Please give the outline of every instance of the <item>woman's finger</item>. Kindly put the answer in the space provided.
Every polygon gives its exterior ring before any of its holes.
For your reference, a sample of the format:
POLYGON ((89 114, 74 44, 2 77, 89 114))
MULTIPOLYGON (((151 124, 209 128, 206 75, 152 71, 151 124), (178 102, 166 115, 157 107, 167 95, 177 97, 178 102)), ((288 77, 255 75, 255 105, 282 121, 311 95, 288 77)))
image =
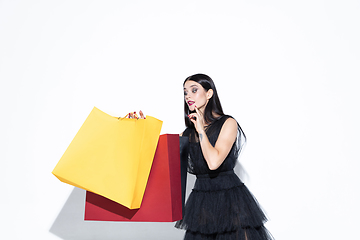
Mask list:
POLYGON ((145 117, 142 111, 141 110, 139 111, 140 117, 141 119, 145 119, 145 117))
POLYGON ((192 119, 196 120, 197 119, 199 115, 196 113, 192 113, 188 115, 188 116, 190 120, 192 119))
POLYGON ((196 117, 194 116, 189 116, 190 121, 196 126, 196 117))
POLYGON ((195 105, 195 110, 198 116, 198 117, 202 117, 203 115, 202 114, 196 106, 195 105))
POLYGON ((200 114, 199 113, 197 106, 194 106, 194 108, 196 112, 196 113, 200 114))

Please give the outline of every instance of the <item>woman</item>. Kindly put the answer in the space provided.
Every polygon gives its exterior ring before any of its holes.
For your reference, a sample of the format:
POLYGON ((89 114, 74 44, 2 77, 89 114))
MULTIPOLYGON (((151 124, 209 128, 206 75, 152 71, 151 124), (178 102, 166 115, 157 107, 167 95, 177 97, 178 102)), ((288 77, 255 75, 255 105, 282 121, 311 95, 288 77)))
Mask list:
POLYGON ((197 178, 193 189, 186 203, 184 216, 182 220, 177 222, 175 226, 186 230, 185 239, 214 239, 258 240, 273 239, 263 224, 267 219, 255 199, 233 171, 236 162, 246 138, 242 130, 235 119, 230 116, 224 114, 213 81, 209 76, 202 74, 197 74, 184 79, 184 103, 186 129, 181 135, 189 138, 188 172, 196 175, 197 178))

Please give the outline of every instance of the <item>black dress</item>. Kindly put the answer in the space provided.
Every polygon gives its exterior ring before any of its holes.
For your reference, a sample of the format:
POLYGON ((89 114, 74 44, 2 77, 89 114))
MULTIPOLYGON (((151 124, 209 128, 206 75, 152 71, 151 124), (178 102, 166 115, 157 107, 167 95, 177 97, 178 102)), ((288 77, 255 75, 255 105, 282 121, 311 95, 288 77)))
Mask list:
MULTIPOLYGON (((175 227, 187 230, 184 239, 189 240, 249 240, 266 240, 273 239, 271 235, 263 225, 267 220, 265 215, 256 200, 244 184, 240 180, 233 170, 242 147, 245 142, 245 137, 239 125, 237 139, 225 160, 219 168, 215 170, 210 170, 203 156, 197 134, 195 129, 187 128, 182 135, 189 137, 188 162, 188 172, 196 175, 197 178, 193 189, 186 203, 183 219, 177 222, 175 227)), ((224 115, 212 123, 205 131, 211 144, 214 146, 224 123, 230 116, 224 115)))

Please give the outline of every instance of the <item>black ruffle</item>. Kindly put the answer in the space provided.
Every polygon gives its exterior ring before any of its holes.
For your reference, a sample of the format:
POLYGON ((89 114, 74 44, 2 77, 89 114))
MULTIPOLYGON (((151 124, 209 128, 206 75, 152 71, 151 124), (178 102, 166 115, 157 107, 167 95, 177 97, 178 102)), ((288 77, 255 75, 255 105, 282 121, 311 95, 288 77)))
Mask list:
POLYGON ((264 226, 259 226, 261 227, 253 228, 240 229, 236 231, 234 231, 221 233, 207 234, 202 234, 198 232, 193 232, 189 230, 186 232, 185 237, 186 240, 256 240, 269 239, 273 239, 271 235, 268 231, 264 226))
POLYGON ((204 237, 199 239, 242 239, 231 237, 240 235, 247 236, 247 240, 253 240, 272 239, 265 229, 263 225, 267 220, 265 215, 255 198, 240 180, 234 172, 233 174, 220 176, 213 178, 198 178, 185 206, 185 212, 184 219, 177 222, 175 227, 188 230, 185 239, 198 239, 196 236, 200 235, 204 237), (224 238, 220 235, 230 236, 230 238, 224 238), (260 239, 259 236, 265 236, 260 239))

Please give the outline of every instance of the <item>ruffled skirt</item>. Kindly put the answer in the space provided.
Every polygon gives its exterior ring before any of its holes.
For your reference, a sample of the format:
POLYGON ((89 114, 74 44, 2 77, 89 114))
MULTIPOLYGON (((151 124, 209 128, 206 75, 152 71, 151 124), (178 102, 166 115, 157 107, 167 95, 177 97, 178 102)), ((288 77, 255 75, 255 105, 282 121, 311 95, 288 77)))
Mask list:
POLYGON ((263 225, 267 220, 265 215, 255 198, 232 170, 216 176, 204 175, 198 176, 193 189, 186 203, 185 208, 184 218, 176 223, 175 227, 187 230, 185 236, 186 240, 240 240, 269 240, 273 239, 271 235, 263 225))

